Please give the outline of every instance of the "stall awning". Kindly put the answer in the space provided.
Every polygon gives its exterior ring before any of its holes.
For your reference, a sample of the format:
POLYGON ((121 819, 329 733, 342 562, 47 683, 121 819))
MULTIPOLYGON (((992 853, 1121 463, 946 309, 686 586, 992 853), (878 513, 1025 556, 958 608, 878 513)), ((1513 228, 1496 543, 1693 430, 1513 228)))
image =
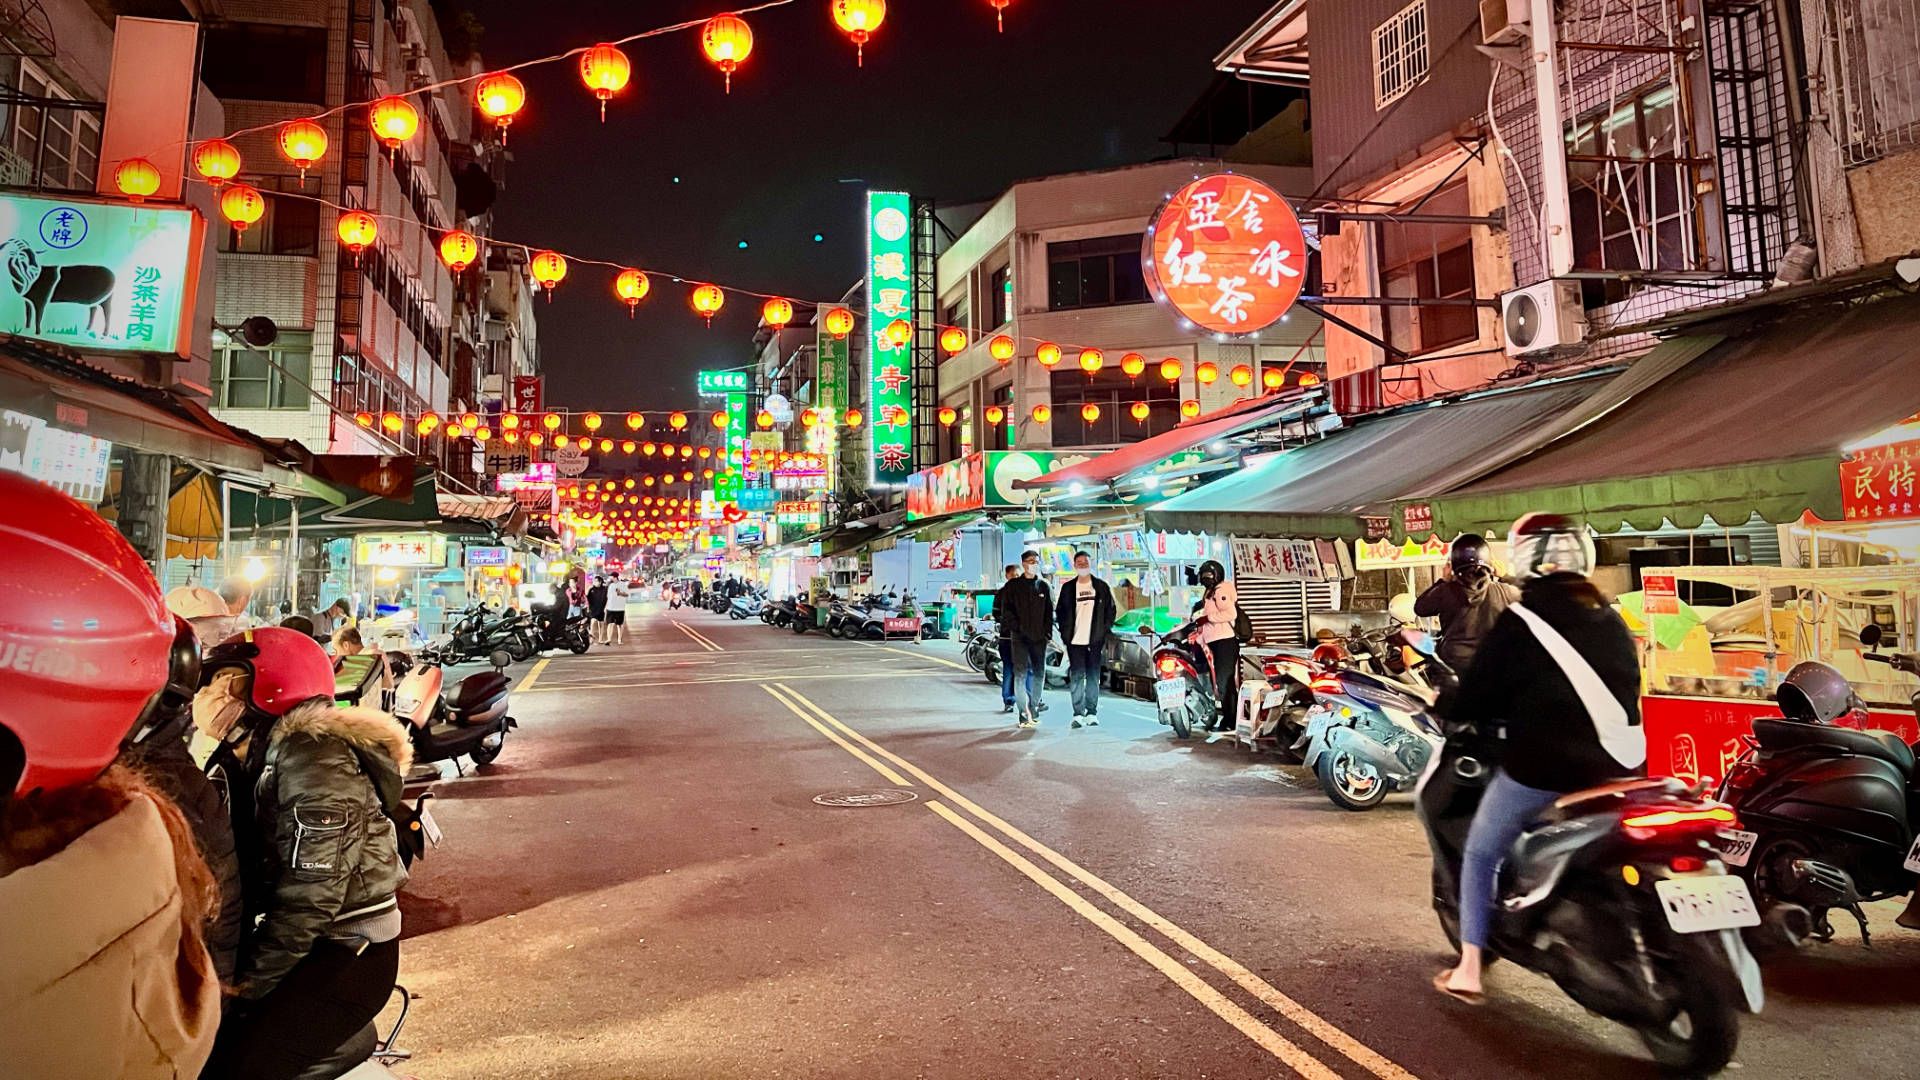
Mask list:
POLYGON ((1361 536, 1360 513, 1383 512, 1392 501, 1420 488, 1431 479, 1475 462, 1524 431, 1549 424, 1601 388, 1602 378, 1588 376, 1475 395, 1455 401, 1425 404, 1362 420, 1319 441, 1270 456, 1258 464, 1147 510, 1149 528, 1268 536, 1350 538, 1361 536))
POLYGON ((843 524, 840 532, 822 541, 822 557, 844 554, 859 549, 884 538, 895 535, 907 527, 905 509, 874 515, 843 524))
POLYGON ((1920 331, 1920 297, 1902 297, 1865 304, 1803 307, 1794 315, 1726 341, 1592 422, 1511 465, 1433 500, 1436 523, 1444 533, 1503 527, 1525 511, 1549 511, 1580 517, 1602 531, 1658 528, 1664 518, 1683 528, 1698 527, 1708 515, 1720 523, 1743 523, 1756 513, 1771 523, 1789 523, 1808 511, 1832 520, 1842 516, 1837 465, 1843 449, 1920 411, 1920 352, 1911 344, 1920 331))
POLYGON ((1076 482, 1091 486, 1103 485, 1218 438, 1224 438, 1274 422, 1287 413, 1305 410, 1312 395, 1292 393, 1238 404, 1178 425, 1173 429, 1030 480, 1015 480, 1014 488, 1026 490, 1060 487, 1076 482))

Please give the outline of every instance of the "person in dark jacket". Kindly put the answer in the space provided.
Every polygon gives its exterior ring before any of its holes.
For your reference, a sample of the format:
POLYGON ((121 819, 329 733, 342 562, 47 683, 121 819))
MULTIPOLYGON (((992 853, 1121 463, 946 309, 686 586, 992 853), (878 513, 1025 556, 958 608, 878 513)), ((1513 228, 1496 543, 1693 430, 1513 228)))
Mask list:
POLYGON ((1045 655, 1053 630, 1053 613, 1049 588, 1039 575, 1040 561, 1038 553, 1030 550, 1022 555, 1022 575, 1004 584, 996 600, 996 614, 1007 626, 1012 657, 1018 726, 1031 729, 1039 725, 1038 715, 1045 707, 1041 699, 1045 681, 1045 655))
POLYGON ((392 717, 375 709, 334 707, 332 663, 313 640, 273 627, 230 638, 205 657, 206 685, 194 701, 195 725, 220 741, 214 766, 226 780, 252 933, 243 947, 231 1001, 204 1079, 292 1080, 359 1034, 387 1002, 397 977, 400 925, 397 892, 407 880, 393 821, 412 751, 405 730, 392 717))
POLYGON ((1587 577, 1594 563, 1593 544, 1584 527, 1556 515, 1530 514, 1516 522, 1509 540, 1516 574, 1523 580, 1520 602, 1504 611, 1482 641, 1450 707, 1449 722, 1475 730, 1494 747, 1498 765, 1473 818, 1463 854, 1459 903, 1462 946, 1460 963, 1434 978, 1437 989, 1473 1002, 1482 996, 1482 971, 1501 862, 1527 824, 1563 794, 1644 773, 1646 745, 1638 708, 1640 676, 1635 642, 1621 619, 1587 577))
POLYGON ((1069 688, 1074 710, 1072 728, 1097 725, 1101 662, 1104 644, 1117 615, 1111 589, 1105 581, 1092 574, 1090 553, 1081 550, 1072 557, 1076 577, 1062 588, 1056 607, 1056 621, 1067 652, 1069 667, 1069 688))
MULTIPOLYGON (((1010 641, 1009 619, 1003 617, 999 609, 1000 591, 995 591, 990 607, 989 615, 996 624, 997 644, 1001 667, 1001 690, 1003 702, 1003 715, 1015 712, 1014 669, 1010 641)), ((1022 574, 1019 564, 1007 564, 1003 569, 1004 577, 1003 586, 1016 580, 1022 574)))
POLYGON ((221 984, 231 984, 244 928, 245 914, 232 822, 220 792, 196 763, 187 747, 192 728, 192 704, 201 676, 200 647, 196 631, 185 619, 175 616, 176 633, 169 668, 169 677, 151 724, 135 732, 119 758, 177 805, 192 831, 196 845, 213 876, 219 895, 219 909, 208 921, 204 940, 221 984))
POLYGON ((595 577, 593 585, 587 590, 587 609, 591 625, 590 632, 595 639, 602 639, 606 636, 605 627, 607 604, 610 587, 606 577, 595 577))
POLYGON ((1420 594, 1414 604, 1415 613, 1423 617, 1437 617, 1441 623, 1440 658, 1458 673, 1465 673, 1480 643, 1502 612, 1521 597, 1519 588, 1498 579, 1487 541, 1477 534, 1464 534, 1452 543, 1445 575, 1420 594))

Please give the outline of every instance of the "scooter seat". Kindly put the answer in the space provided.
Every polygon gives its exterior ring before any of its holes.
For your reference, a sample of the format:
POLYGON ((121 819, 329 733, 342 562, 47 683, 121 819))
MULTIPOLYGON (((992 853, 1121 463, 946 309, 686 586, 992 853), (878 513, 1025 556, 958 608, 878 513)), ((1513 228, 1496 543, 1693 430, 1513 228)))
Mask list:
POLYGON ((1687 796, 1691 791, 1684 782, 1673 778, 1632 778, 1568 793, 1555 800, 1538 818, 1541 823, 1554 824, 1613 810, 1619 806, 1687 796))
POLYGON ((478 711, 500 696, 509 687, 509 680, 504 674, 497 672, 483 672, 470 675, 463 679, 448 702, 452 711, 462 713, 478 711))
POLYGON ((1916 761, 1914 750, 1895 734, 1880 730, 1861 730, 1772 718, 1754 720, 1753 729, 1760 746, 1767 750, 1782 750, 1802 748, 1828 748, 1851 754, 1877 758, 1893 764, 1905 776, 1911 778, 1915 773, 1916 761))

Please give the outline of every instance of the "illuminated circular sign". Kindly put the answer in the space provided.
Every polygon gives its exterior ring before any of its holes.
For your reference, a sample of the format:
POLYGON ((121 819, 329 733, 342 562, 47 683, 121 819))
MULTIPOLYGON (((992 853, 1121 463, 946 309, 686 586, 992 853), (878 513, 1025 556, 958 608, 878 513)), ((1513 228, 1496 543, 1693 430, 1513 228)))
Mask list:
POLYGON ((1250 335, 1277 322, 1298 298, 1305 280, 1308 250, 1302 229, 1288 201, 1265 182, 1237 174, 1213 174, 1193 181, 1176 192, 1157 214, 1145 236, 1143 256, 1147 284, 1157 300, 1169 304, 1191 323, 1217 333, 1250 335))

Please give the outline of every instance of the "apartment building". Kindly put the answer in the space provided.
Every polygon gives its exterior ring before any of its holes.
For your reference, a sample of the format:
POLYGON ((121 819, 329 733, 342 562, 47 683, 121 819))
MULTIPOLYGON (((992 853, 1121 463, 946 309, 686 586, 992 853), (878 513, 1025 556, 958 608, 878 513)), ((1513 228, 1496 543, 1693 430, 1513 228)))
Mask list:
POLYGON ((1195 399, 1206 412, 1260 390, 1259 375, 1269 369, 1286 370, 1289 386, 1308 372, 1319 378, 1323 364, 1319 318, 1302 308, 1259 335, 1222 339, 1191 326, 1148 293, 1142 266, 1142 239, 1153 217, 1173 192, 1200 176, 1230 168, 1257 177, 1287 196, 1304 195, 1312 185, 1308 169, 1268 165, 1225 165, 1217 159, 1182 159, 1048 177, 1014 184, 952 240, 938 257, 936 325, 968 331, 972 346, 940 360, 937 405, 955 410, 955 421, 941 430, 940 461, 978 450, 1113 447, 1168 430, 1181 420, 1181 402, 1195 399), (1018 342, 1017 354, 1003 364, 990 355, 988 342, 1000 334, 1018 342), (1085 346, 1104 351, 1105 367, 1090 376, 1074 360, 1085 346), (1131 351, 1149 360, 1146 372, 1130 377, 1119 368, 1122 357, 1131 351), (1065 358, 1050 370, 1037 359, 1041 343, 1060 344, 1065 358), (1233 386, 1227 373, 1242 364, 1256 370, 1252 389, 1233 386), (1209 385, 1197 379, 1197 367, 1212 362, 1220 377, 1209 385), (1171 358, 1180 365, 1177 381, 1161 378, 1160 365, 1171 358), (1133 419, 1130 407, 1140 401, 1148 405, 1147 418, 1133 419), (1082 408, 1098 405, 1099 417, 1085 422, 1082 408), (987 424, 988 409, 999 409, 1004 421, 987 424), (1051 409, 1049 420, 1035 418, 1037 405, 1051 409))

